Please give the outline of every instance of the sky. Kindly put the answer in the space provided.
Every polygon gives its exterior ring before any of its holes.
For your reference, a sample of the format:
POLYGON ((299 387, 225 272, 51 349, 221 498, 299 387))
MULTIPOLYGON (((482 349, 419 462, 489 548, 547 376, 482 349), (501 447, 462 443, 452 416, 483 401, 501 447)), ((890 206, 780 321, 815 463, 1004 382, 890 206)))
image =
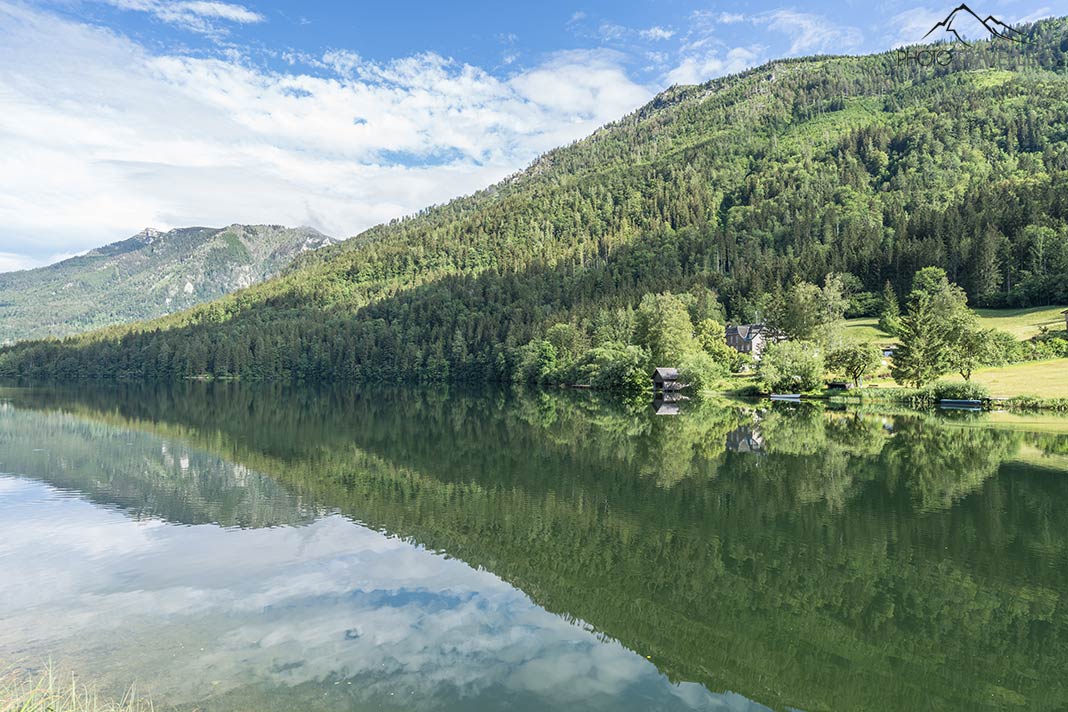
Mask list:
MULTIPOLYGON (((669 85, 698 83, 785 56, 874 53, 918 41, 957 1, 823 0, 809 3, 580 0, 527 2, 304 2, 272 0, 0 0, 0 272, 39 266, 127 237, 146 227, 221 226, 236 223, 307 225, 342 239, 377 224, 482 188, 522 169, 547 149, 572 142, 637 108, 669 85)), ((974 0, 974 9, 1012 23, 1068 14, 1068 0, 974 0)))

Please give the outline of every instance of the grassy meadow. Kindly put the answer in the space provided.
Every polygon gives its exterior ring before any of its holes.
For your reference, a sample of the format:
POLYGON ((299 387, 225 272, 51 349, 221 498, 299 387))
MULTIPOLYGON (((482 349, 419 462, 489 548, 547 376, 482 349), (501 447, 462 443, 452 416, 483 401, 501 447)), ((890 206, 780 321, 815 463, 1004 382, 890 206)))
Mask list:
POLYGON ((896 343, 898 338, 885 333, 878 326, 878 318, 872 317, 847 319, 844 334, 849 341, 856 342, 874 342, 880 345, 896 343))
MULTIPOLYGON (((1020 340, 1026 340, 1038 335, 1043 327, 1052 331, 1065 330, 1065 317, 1061 312, 1065 310, 1066 306, 1053 306, 1022 309, 976 309, 982 328, 992 328, 1010 333, 1020 340)), ((852 341, 873 341, 879 344, 887 344, 896 343, 897 338, 887 334, 878 328, 878 319, 874 317, 864 317, 846 320, 845 336, 852 341)))
MULTIPOLYGON (((1043 398, 1068 398, 1068 359, 1053 359, 1055 360, 1018 363, 1002 367, 978 369, 972 375, 972 381, 986 386, 993 397, 1010 397, 1020 395, 1031 395, 1043 398)), ((959 375, 944 377, 950 381, 962 381, 959 375)))
MULTIPOLYGON (((1054 360, 1017 363, 1002 367, 978 369, 972 374, 972 381, 986 385, 993 397, 1007 397, 1031 395, 1043 398, 1068 398, 1068 358, 1054 360)), ((1052 332, 1065 331, 1064 306, 1054 306, 1022 309, 976 309, 982 328, 992 328, 1010 333, 1020 340, 1025 340, 1037 335, 1045 328, 1052 332)), ((872 342, 881 346, 897 343, 897 338, 879 330, 877 317, 846 319, 845 335, 848 340, 856 342, 872 342)), ((869 385, 888 386, 895 385, 886 368, 874 377, 865 380, 869 385)), ((946 375, 943 380, 962 381, 960 375, 946 375)))
POLYGON ((995 328, 1012 334, 1022 341, 1039 334, 1042 327, 1047 327, 1050 331, 1065 330, 1065 317, 1061 312, 1065 310, 1066 306, 1055 306, 1053 307, 1039 307, 1023 309, 982 309, 976 310, 979 315, 984 328, 995 328))

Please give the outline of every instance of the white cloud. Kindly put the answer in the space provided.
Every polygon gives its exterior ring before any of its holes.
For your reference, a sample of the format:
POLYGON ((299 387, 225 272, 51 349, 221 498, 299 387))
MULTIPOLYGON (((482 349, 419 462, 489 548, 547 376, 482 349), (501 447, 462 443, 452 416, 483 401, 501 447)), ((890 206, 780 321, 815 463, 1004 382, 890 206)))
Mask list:
POLYGON ((522 72, 500 79, 479 68, 429 53, 378 64, 351 52, 336 50, 315 58, 293 54, 286 72, 264 70, 239 56, 201 57, 153 53, 124 36, 0 0, 0 35, 5 36, 0 72, 0 251, 26 259, 75 252, 130 235, 145 226, 223 225, 235 222, 310 224, 336 236, 349 236, 369 226, 486 186, 521 168, 541 152, 580 137, 647 101, 652 92, 627 78, 621 54, 607 51, 561 52, 522 72), (300 70, 306 62, 314 65, 315 73, 300 70))
POLYGON ((171 6, 176 12, 190 14, 207 18, 216 18, 239 23, 256 23, 264 20, 263 16, 242 6, 238 5, 220 2, 194 1, 176 3, 171 6))
POLYGON ((604 22, 599 26, 598 33, 602 39, 610 41, 619 40, 626 36, 629 32, 627 28, 621 25, 608 22, 604 22))
POLYGON ((925 33, 929 31, 934 24, 945 17, 945 11, 937 11, 922 7, 917 7, 899 13, 889 20, 890 35, 888 39, 890 44, 893 48, 922 42, 925 33))
POLYGON ((818 15, 787 10, 777 10, 763 16, 757 21, 766 24, 769 29, 786 34, 792 41, 788 53, 792 55, 820 52, 840 53, 859 48, 864 38, 856 28, 834 24, 826 18, 818 15))
POLYGON ((747 18, 744 14, 738 13, 721 12, 716 18, 719 23, 724 24, 732 24, 742 22, 747 18))
POLYGON ((1049 7, 1042 7, 1028 14, 1016 18, 1012 24, 1021 24, 1032 23, 1055 15, 1054 11, 1049 7))
POLYGON ((791 43, 785 53, 792 55, 821 52, 844 53, 858 49, 865 39, 857 28, 838 24, 820 15, 781 8, 771 11, 750 15, 726 12, 696 11, 691 14, 690 27, 684 38, 681 49, 685 57, 693 58, 710 47, 726 48, 726 43, 717 36, 726 31, 737 37, 738 29, 725 30, 722 26, 746 22, 769 41, 766 30, 784 35, 791 43))
POLYGON ((46 263, 44 260, 36 259, 20 254, 5 252, 0 252, 0 273, 21 270, 31 269, 35 267, 41 266, 46 263))
MULTIPOLYGON (((603 116, 598 123, 617 118, 627 110, 617 110, 625 105, 634 108, 649 98, 648 90, 638 87, 630 81, 621 65, 624 56, 611 50, 575 50, 558 53, 541 66, 514 77, 508 84, 525 103, 559 112, 571 112, 575 121, 585 117, 603 116), (617 107, 612 113, 605 114, 603 106, 617 107)), ((546 149, 566 142, 565 135, 575 136, 573 130, 555 126, 549 133, 556 134, 560 140, 545 146, 546 149)))
POLYGON ((716 77, 740 72, 761 62, 761 47, 736 47, 729 50, 722 56, 716 51, 684 58, 679 65, 666 74, 665 81, 670 84, 699 84, 716 77))
POLYGON ((126 10, 146 12, 165 22, 197 32, 206 33, 217 33, 222 32, 216 21, 222 21, 243 24, 263 22, 265 17, 241 5, 211 0, 185 0, 177 2, 165 0, 102 0, 108 4, 126 10))
POLYGON ((648 40, 667 40, 673 37, 676 33, 672 30, 668 29, 659 26, 655 26, 648 29, 640 31, 641 37, 648 40))

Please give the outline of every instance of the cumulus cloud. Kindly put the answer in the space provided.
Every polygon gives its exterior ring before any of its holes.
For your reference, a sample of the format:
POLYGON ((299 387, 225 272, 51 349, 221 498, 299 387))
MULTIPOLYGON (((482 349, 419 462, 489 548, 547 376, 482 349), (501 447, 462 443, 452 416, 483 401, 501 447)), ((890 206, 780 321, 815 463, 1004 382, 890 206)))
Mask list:
MULTIPOLYGON (((0 31, 6 42, 0 57, 0 93, 5 97, 0 125, 0 250, 25 260, 78 251, 127 236, 145 226, 222 225, 237 222, 309 224, 336 236, 349 236, 369 226, 486 186, 522 167, 541 152, 583 136, 645 102, 652 93, 626 76, 622 55, 608 51, 563 52, 505 78, 431 52, 377 63, 340 48, 314 57, 291 53, 286 71, 264 69, 238 53, 205 57, 153 52, 124 36, 23 6, 0 2, 0 31)), ((183 3, 204 15, 222 16, 236 6, 220 3, 183 3)))
MULTIPOLYGON (((779 45, 779 37, 785 37, 789 44, 786 51, 775 49, 774 54, 794 55, 823 52, 842 53, 859 49, 864 38, 857 28, 838 24, 823 16, 786 9, 777 10, 748 15, 740 13, 700 10, 691 12, 689 26, 679 45, 677 65, 664 75, 665 82, 676 84, 693 84, 703 82, 715 77, 738 72, 756 65, 769 59, 768 45, 779 45), (757 32, 758 41, 748 45, 731 47, 722 38, 725 25, 734 25, 745 22, 749 32, 757 32)), ((737 30, 731 29, 731 33, 737 34, 737 30)))
POLYGON ((699 55, 692 55, 685 58, 673 69, 665 75, 666 81, 670 84, 698 84, 719 76, 740 72, 761 62, 761 47, 735 47, 722 54, 715 50, 699 55))
POLYGON ((640 31, 641 37, 648 40, 667 40, 673 37, 676 33, 672 30, 668 29, 659 26, 656 26, 640 31))

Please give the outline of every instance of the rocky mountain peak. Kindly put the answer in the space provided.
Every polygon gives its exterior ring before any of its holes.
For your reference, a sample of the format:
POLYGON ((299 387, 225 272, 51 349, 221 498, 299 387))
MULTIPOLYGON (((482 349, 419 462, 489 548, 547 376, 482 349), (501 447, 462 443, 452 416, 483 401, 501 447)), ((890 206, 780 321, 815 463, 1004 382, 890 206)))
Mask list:
POLYGON ((145 244, 151 244, 164 233, 156 228, 146 227, 145 229, 133 236, 133 238, 145 244))

